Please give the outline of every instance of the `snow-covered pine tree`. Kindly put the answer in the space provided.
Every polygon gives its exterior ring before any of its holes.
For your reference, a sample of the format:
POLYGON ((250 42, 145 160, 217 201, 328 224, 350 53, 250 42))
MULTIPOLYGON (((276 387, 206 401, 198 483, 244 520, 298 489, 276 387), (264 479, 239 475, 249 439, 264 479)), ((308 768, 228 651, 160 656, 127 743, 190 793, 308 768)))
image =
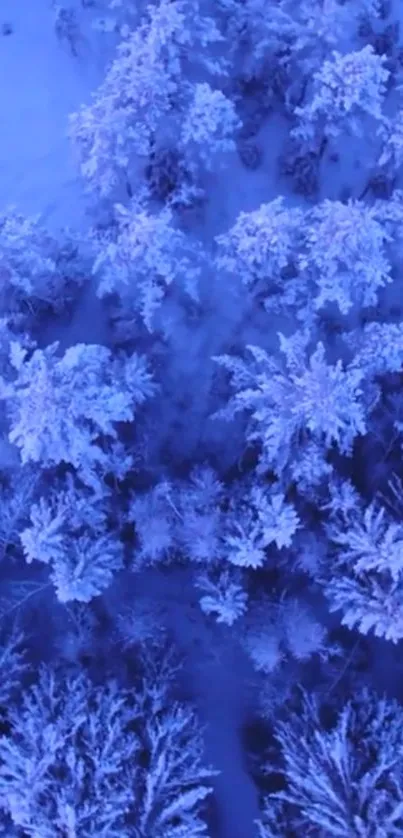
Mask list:
POLYGON ((179 295, 184 292, 194 300, 198 298, 198 281, 202 264, 206 262, 201 246, 189 239, 175 224, 172 211, 167 206, 158 213, 151 213, 141 201, 134 200, 128 208, 119 205, 115 205, 116 225, 112 233, 98 238, 95 243, 98 254, 93 267, 93 273, 101 275, 97 295, 101 297, 114 293, 118 294, 123 310, 137 311, 148 329, 153 331, 155 311, 161 306, 170 286, 179 295))
POLYGON ((332 302, 336 303, 342 314, 346 314, 354 306, 358 309, 376 305, 379 290, 391 281, 391 265, 388 258, 387 247, 392 237, 378 219, 376 207, 371 207, 360 201, 350 200, 346 203, 326 199, 305 215, 304 224, 304 241, 298 261, 298 266, 306 280, 313 282, 314 306, 319 309, 332 302))
POLYGON ((222 554, 225 559, 235 566, 255 568, 262 566, 266 560, 268 547, 279 550, 290 547, 294 536, 300 524, 298 515, 293 505, 286 500, 280 485, 269 486, 256 483, 237 500, 236 494, 230 503, 228 512, 222 523, 222 539, 223 543, 222 554))
POLYGON ((93 103, 84 106, 70 118, 70 136, 77 154, 82 174, 90 190, 101 196, 120 193, 125 188, 131 195, 133 182, 136 178, 139 164, 147 161, 152 150, 162 142, 166 143, 177 126, 178 116, 186 105, 192 85, 184 80, 186 63, 203 64, 210 72, 221 72, 222 64, 209 56, 209 46, 223 40, 212 18, 202 16, 198 0, 160 0, 157 4, 148 6, 147 18, 118 45, 116 58, 110 66, 103 82, 95 94, 93 103))
POLYGON ((0 807, 20 830, 42 838, 53 838, 67 834, 95 836, 99 838, 143 838, 151 834, 156 838, 207 838, 207 827, 202 817, 201 803, 211 792, 210 779, 215 772, 203 765, 203 741, 197 718, 191 707, 172 702, 161 661, 157 680, 146 680, 133 691, 121 690, 114 681, 96 687, 84 673, 59 671, 42 666, 37 683, 24 693, 20 705, 9 710, 9 732, 0 738, 0 807))
POLYGON ((223 94, 221 90, 214 89, 206 82, 194 84, 189 105, 184 117, 180 132, 178 146, 183 152, 183 157, 188 168, 196 177, 201 170, 215 168, 225 160, 225 155, 237 148, 234 137, 235 133, 241 126, 241 121, 237 115, 233 102, 223 94))
POLYGON ((132 422, 137 407, 156 391, 143 357, 135 355, 112 358, 110 350, 103 346, 78 344, 67 349, 62 357, 58 356, 58 342, 43 349, 36 349, 31 356, 15 342, 12 346, 12 361, 15 371, 15 379, 11 382, 1 381, 1 398, 7 402, 11 426, 9 438, 20 450, 22 463, 37 462, 43 467, 52 467, 63 462, 73 465, 84 482, 93 487, 99 484, 99 469, 102 475, 108 471, 108 449, 102 446, 102 440, 113 441, 117 439, 116 422, 132 422))
POLYGON ((196 586, 203 594, 200 598, 200 606, 203 612, 208 615, 213 614, 217 622, 230 626, 246 612, 248 596, 244 589, 239 573, 226 569, 220 572, 209 573, 205 571, 199 574, 196 579, 196 586))
POLYGON ((216 264, 218 269, 230 272, 255 293, 262 292, 267 294, 276 290, 279 283, 284 282, 284 272, 291 266, 296 250, 301 243, 301 228, 303 224, 304 213, 300 209, 287 207, 283 197, 279 197, 249 213, 241 212, 230 230, 216 237, 217 246, 216 264))
POLYGON ((274 76, 281 77, 281 71, 285 72, 290 83, 292 75, 310 73, 317 69, 331 48, 337 47, 347 28, 353 28, 361 9, 347 8, 337 0, 301 0, 297 6, 293 0, 243 0, 242 4, 234 0, 219 0, 219 6, 222 10, 225 28, 231 52, 235 55, 242 68, 242 73, 248 78, 264 77, 270 67, 274 72, 274 76))
POLYGON ((99 594, 111 583, 114 574, 123 566, 123 547, 116 532, 110 531, 105 502, 95 499, 87 489, 77 489, 71 476, 65 488, 57 487, 46 497, 42 497, 30 509, 30 525, 19 534, 27 563, 39 561, 50 566, 50 576, 55 586, 57 596, 60 602, 76 601, 87 602, 99 594))
POLYGON ((84 275, 80 275, 78 237, 66 230, 56 237, 51 235, 42 224, 39 216, 23 216, 14 207, 10 207, 0 214, 0 300, 2 315, 7 315, 13 319, 18 315, 32 315, 43 309, 60 310, 73 284, 77 286, 83 283, 84 275))
POLYGON ((280 821, 286 809, 280 805, 277 809, 277 799, 289 805, 287 825, 306 835, 322 834, 334 838, 397 838, 403 829, 402 708, 396 701, 382 698, 367 690, 362 690, 346 704, 331 727, 324 728, 321 722, 319 705, 315 698, 303 693, 301 711, 292 713, 286 722, 277 722, 275 735, 280 745, 283 763, 281 770, 286 784, 285 790, 266 798, 266 815, 261 826, 261 838, 273 838, 281 835, 276 830, 276 815, 280 821))
POLYGON ((344 54, 334 50, 331 58, 325 60, 320 68, 314 73, 310 98, 305 104, 296 108, 295 113, 300 122, 292 132, 292 136, 310 144, 317 141, 319 131, 319 145, 325 138, 336 137, 343 131, 349 131, 360 136, 363 130, 362 117, 370 117, 378 123, 383 119, 382 107, 386 92, 386 86, 390 73, 385 66, 386 57, 376 54, 371 45, 367 45, 360 50, 344 54))
POLYGON ((223 524, 223 515, 220 505, 225 495, 223 487, 212 468, 202 466, 193 468, 187 481, 175 482, 162 481, 146 493, 134 495, 129 508, 129 520, 135 523, 140 548, 134 562, 152 562, 169 559, 170 555, 176 552, 192 562, 214 564, 221 555, 221 536, 223 524))
POLYGON ((400 170, 403 163, 403 109, 401 106, 397 113, 393 115, 393 118, 384 118, 379 127, 377 132, 382 141, 382 148, 378 160, 378 166, 393 178, 400 170))
POLYGON ((344 366, 341 360, 332 365, 327 363, 325 349, 321 342, 313 349, 309 349, 309 337, 300 332, 289 338, 280 335, 280 347, 283 359, 269 355, 264 349, 256 346, 247 347, 251 357, 246 360, 229 356, 219 356, 215 360, 229 372, 235 393, 226 407, 218 413, 218 417, 232 419, 238 412, 246 413, 249 417, 246 429, 246 437, 249 442, 258 444, 260 448, 260 469, 264 471, 270 469, 281 475, 290 463, 300 456, 300 448, 312 441, 316 441, 322 446, 325 458, 327 446, 335 445, 345 454, 349 454, 354 439, 366 431, 366 413, 361 384, 364 375, 357 369, 344 366))
POLYGON ((347 506, 343 506, 342 497, 337 505, 332 501, 333 511, 326 531, 332 547, 332 571, 329 576, 323 575, 322 583, 332 611, 341 612, 343 624, 365 635, 372 631, 377 636, 396 643, 403 637, 403 527, 387 513, 386 509, 373 501, 366 507, 358 499, 353 506, 350 501, 351 495, 347 493, 347 506))

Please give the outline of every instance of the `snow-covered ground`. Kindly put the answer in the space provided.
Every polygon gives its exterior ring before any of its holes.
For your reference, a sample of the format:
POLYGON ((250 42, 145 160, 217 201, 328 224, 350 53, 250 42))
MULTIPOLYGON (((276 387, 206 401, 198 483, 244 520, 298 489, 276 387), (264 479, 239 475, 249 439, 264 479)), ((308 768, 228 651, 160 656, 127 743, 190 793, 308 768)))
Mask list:
POLYGON ((91 30, 89 11, 78 10, 82 38, 78 45, 78 57, 72 54, 67 43, 58 40, 54 27, 55 13, 50 0, 0 0, 0 108, 3 115, 0 136, 0 209, 13 203, 25 214, 41 213, 48 227, 54 228, 66 225, 77 227, 82 225, 84 218, 83 192, 67 135, 68 115, 89 99, 91 93, 102 79, 106 56, 104 51, 107 41, 91 30), (10 34, 1 34, 7 24, 12 30, 10 34))
MULTIPOLYGON (((0 213, 12 204, 24 215, 40 215, 45 226, 51 231, 67 226, 75 230, 84 230, 90 223, 87 213, 88 203, 68 135, 69 115, 91 99, 92 93, 104 78, 105 66, 113 51, 115 36, 107 33, 101 34, 91 26, 97 10, 82 8, 80 0, 69 2, 69 7, 75 8, 79 31, 77 55, 73 54, 67 41, 58 39, 55 29, 55 12, 51 0, 0 0, 0 106, 3 117, 0 139, 0 213), (4 27, 11 28, 10 34, 1 34, 4 27)), ((106 338, 106 325, 102 307, 94 292, 94 282, 84 286, 80 304, 71 320, 50 322, 41 337, 41 343, 46 344, 58 339, 62 348, 78 342, 103 343, 106 338)))

